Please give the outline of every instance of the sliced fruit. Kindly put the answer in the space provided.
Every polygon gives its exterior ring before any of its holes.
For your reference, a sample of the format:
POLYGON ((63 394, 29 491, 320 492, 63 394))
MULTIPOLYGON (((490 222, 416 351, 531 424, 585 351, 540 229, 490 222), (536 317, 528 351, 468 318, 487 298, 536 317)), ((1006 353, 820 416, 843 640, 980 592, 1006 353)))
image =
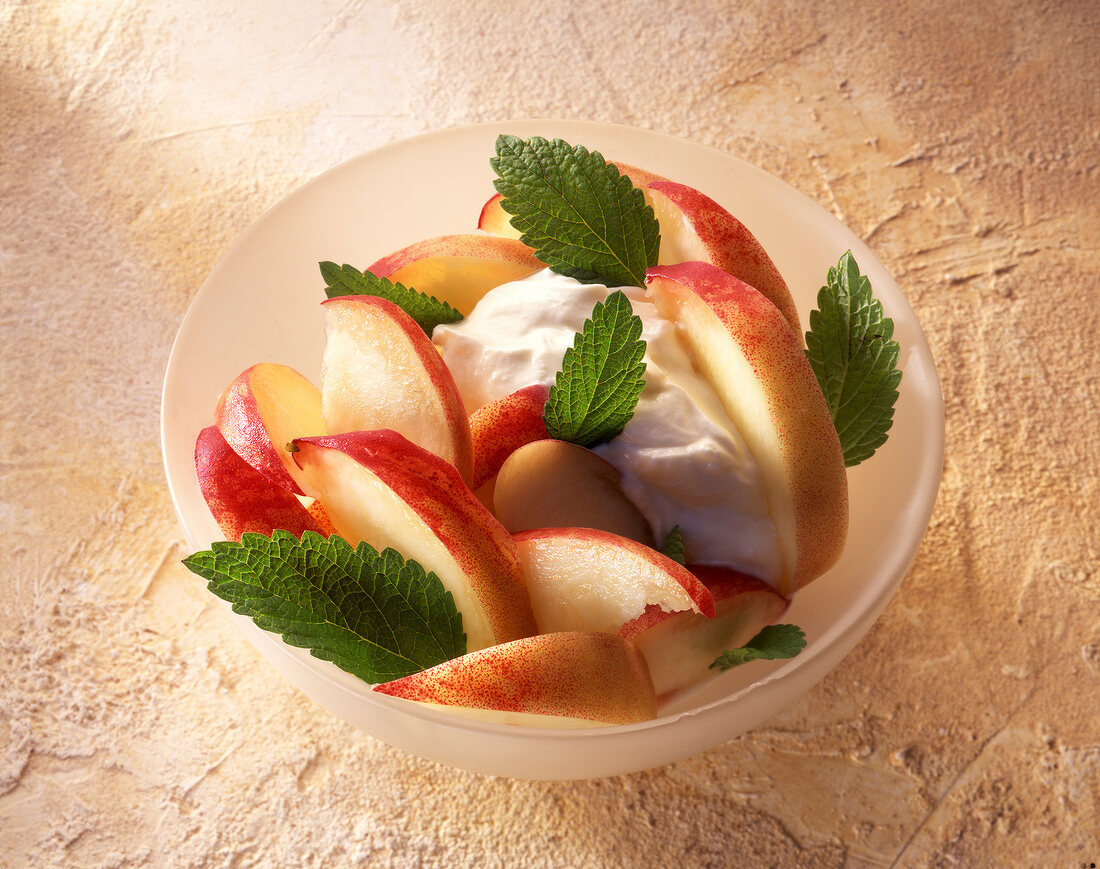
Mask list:
MULTIPOLYGON (((642 190, 647 204, 651 206, 658 221, 661 239, 658 261, 660 265, 697 261, 707 262, 737 277, 759 291, 778 307, 793 328, 802 335, 796 306, 783 277, 760 243, 744 224, 711 198, 691 187, 627 164, 615 163, 616 168, 642 190)), ((479 216, 478 228, 501 238, 519 239, 521 235, 510 223, 511 215, 503 209, 503 196, 496 194, 485 203, 479 216)))
POLYGON ((642 189, 648 203, 653 207, 660 229, 661 241, 658 261, 660 265, 698 261, 707 262, 733 275, 758 290, 775 305, 801 337, 801 330, 796 305, 780 272, 757 239, 741 222, 715 201, 693 188, 623 164, 616 164, 620 170, 642 189))
POLYGON ((473 442, 473 473, 470 486, 476 489, 497 475, 503 463, 517 449, 534 441, 548 437, 543 418, 544 407, 550 390, 543 384, 535 384, 483 405, 470 416, 469 421, 473 442))
POLYGON ((715 671, 709 670, 710 665, 724 650, 741 647, 764 627, 777 621, 789 607, 789 601, 761 580, 721 567, 689 564, 688 569, 707 586, 715 601, 716 615, 711 620, 693 612, 666 612, 651 606, 641 616, 622 626, 618 635, 635 643, 646 659, 658 696, 696 683, 715 671))
POLYGON ((453 597, 462 618, 470 651, 534 634, 536 630, 515 544, 508 533, 469 490, 453 466, 390 430, 374 430, 294 440, 294 458, 302 472, 303 488, 324 505, 337 532, 354 546, 363 539, 377 549, 391 547, 436 574, 453 597))
POLYGON ((510 224, 511 215, 502 208, 503 195, 496 193, 484 205, 479 216, 478 228, 496 236, 517 239, 521 238, 521 233, 510 224))
POLYGON ((326 319, 326 340, 322 372, 322 413, 327 433, 336 434, 360 430, 391 429, 455 466, 466 481, 474 469, 470 422, 453 377, 429 338, 410 316, 392 302, 373 296, 340 296, 323 302, 326 319))
POLYGON ((215 425, 202 430, 197 439, 195 451, 196 474, 203 497, 226 540, 238 542, 244 533, 255 532, 269 536, 275 529, 284 529, 299 537, 307 529, 326 535, 325 526, 287 489, 274 482, 243 459, 232 449, 215 425))
POLYGON ((296 480, 297 468, 285 447, 295 437, 315 436, 324 433, 321 411, 321 393, 309 380, 289 366, 272 363, 260 363, 249 368, 234 380, 219 399, 214 413, 215 423, 232 449, 252 466, 296 495, 302 493, 296 480))
POLYGON ((375 274, 445 301, 464 314, 468 314, 484 294, 500 284, 521 279, 546 267, 533 254, 531 249, 515 239, 498 237, 480 233, 471 233, 436 237, 415 243, 375 262, 368 270, 375 274))
POLYGON ((532 636, 462 656, 411 676, 376 686, 373 690, 395 697, 447 707, 484 720, 555 727, 579 727, 629 724, 652 719, 656 714, 656 699, 644 660, 628 641, 607 633, 569 632, 532 636))
POLYGON ((525 444, 507 457, 499 471, 494 492, 494 508, 498 519, 512 533, 534 529, 558 527, 576 527, 598 529, 632 539, 650 547, 655 545, 651 529, 646 519, 621 490, 619 471, 607 461, 586 448, 560 440, 544 439, 525 444))
POLYGON ((689 610, 710 617, 714 615, 714 601, 704 585, 689 570, 655 550, 627 538, 603 531, 585 528, 546 528, 514 534, 539 632, 572 631, 601 631, 617 634, 622 625, 638 617, 650 604, 669 611, 689 610))
POLYGON ((847 480, 839 441, 825 400, 802 347, 801 339, 774 305, 751 286, 710 264, 694 262, 650 268, 646 284, 660 314, 677 325, 698 369, 715 390, 729 418, 740 433, 763 476, 769 512, 776 528, 782 564, 779 576, 765 578, 782 593, 789 594, 832 567, 843 550, 848 524, 847 480))

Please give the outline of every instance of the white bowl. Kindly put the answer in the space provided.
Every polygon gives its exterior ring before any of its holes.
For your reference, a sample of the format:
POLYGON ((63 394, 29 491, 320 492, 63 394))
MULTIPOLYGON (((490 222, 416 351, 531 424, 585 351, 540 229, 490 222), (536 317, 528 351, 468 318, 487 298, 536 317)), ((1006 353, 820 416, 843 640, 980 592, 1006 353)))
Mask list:
POLYGON ((482 204, 493 193, 490 161, 498 133, 558 137, 701 189, 741 219, 763 244, 787 280, 805 325, 828 268, 849 248, 894 322, 904 374, 889 440, 872 459, 849 471, 851 523, 846 550, 836 567, 797 594, 785 620, 804 627, 809 643, 797 659, 751 663, 724 673, 663 705, 658 719, 641 724, 565 732, 478 722, 374 693, 361 681, 239 618, 241 626, 261 654, 303 692, 340 717, 386 743, 430 759, 481 773, 535 779, 593 778, 653 768, 714 747, 763 722, 821 680, 862 637, 894 593, 914 557, 932 511, 941 475, 944 445, 944 407, 931 353, 917 320, 898 287, 867 247, 826 210, 782 181, 741 160, 708 147, 648 131, 588 122, 518 121, 445 130, 393 144, 341 164, 295 191, 251 226, 221 260, 194 298, 179 330, 167 368, 162 405, 162 447, 171 495, 189 543, 200 550, 221 537, 199 491, 192 460, 196 435, 210 423, 218 394, 245 368, 260 361, 285 363, 317 380, 323 341, 319 260, 334 260, 364 267, 386 253, 425 237, 474 230, 482 204))

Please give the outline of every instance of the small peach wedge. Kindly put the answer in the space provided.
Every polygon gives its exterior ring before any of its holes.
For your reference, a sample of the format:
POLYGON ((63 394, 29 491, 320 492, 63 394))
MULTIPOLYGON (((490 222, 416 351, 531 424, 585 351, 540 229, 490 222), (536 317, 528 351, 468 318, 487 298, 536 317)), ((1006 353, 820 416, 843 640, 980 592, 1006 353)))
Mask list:
POLYGON ((464 314, 468 314, 484 294, 498 285, 521 279, 546 267, 533 254, 531 249, 516 239, 498 237, 483 233, 470 233, 436 237, 417 242, 376 261, 368 270, 375 274, 445 301, 464 314))
POLYGON ((297 468, 286 449, 287 443, 296 437, 316 436, 325 432, 321 412, 321 393, 307 378, 288 366, 272 363, 262 363, 252 366, 237 377, 220 397, 215 409, 214 420, 230 447, 248 463, 277 483, 295 494, 303 494, 296 479, 297 468))
POLYGON ((651 605, 670 611, 690 610, 711 618, 715 612, 713 597, 704 585, 686 568, 655 550, 627 538, 599 530, 584 528, 548 528, 517 533, 514 537, 539 632, 574 631, 601 631, 616 634, 624 624, 640 616, 651 605))
POLYGON ((716 614, 711 620, 693 612, 667 612, 651 605, 641 616, 622 626, 619 635, 635 643, 647 660, 658 696, 699 682, 710 673, 709 666, 724 650, 741 647, 764 627, 777 621, 789 607, 789 601, 761 580, 721 567, 689 564, 688 569, 705 584, 715 600, 716 614))

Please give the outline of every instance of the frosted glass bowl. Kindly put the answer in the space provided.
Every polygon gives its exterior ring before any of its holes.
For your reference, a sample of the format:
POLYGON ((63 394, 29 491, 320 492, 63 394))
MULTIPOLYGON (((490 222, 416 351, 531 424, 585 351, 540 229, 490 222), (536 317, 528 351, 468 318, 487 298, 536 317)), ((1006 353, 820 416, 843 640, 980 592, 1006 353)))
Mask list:
POLYGON ((430 236, 474 230, 482 204, 492 192, 490 161, 498 133, 558 137, 698 188, 732 211, 762 242, 789 284, 804 325, 829 267, 849 248, 894 322, 904 372, 890 440, 871 460, 849 471, 851 523, 847 548, 835 568, 798 593, 785 619, 805 628, 809 645, 796 659, 754 662, 719 675, 663 704, 658 719, 636 725, 561 731, 478 722, 371 692, 365 683, 239 618, 240 626, 261 654, 295 686, 333 713, 391 746, 470 771, 529 779, 594 778, 657 767, 714 747, 761 723, 820 681, 864 635, 896 590, 913 559, 930 517, 940 481, 944 446, 944 408, 932 357, 918 322, 896 283, 863 243, 821 206, 772 175, 726 153, 654 132, 590 122, 519 121, 450 129, 399 142, 352 159, 310 181, 263 215, 229 250, 197 293, 181 325, 168 364, 162 401, 162 444, 169 489, 190 546, 202 550, 221 537, 198 489, 193 463, 195 436, 209 424, 220 392, 244 369, 257 362, 283 362, 317 381, 323 348, 321 260, 347 262, 363 267, 395 249, 430 236))

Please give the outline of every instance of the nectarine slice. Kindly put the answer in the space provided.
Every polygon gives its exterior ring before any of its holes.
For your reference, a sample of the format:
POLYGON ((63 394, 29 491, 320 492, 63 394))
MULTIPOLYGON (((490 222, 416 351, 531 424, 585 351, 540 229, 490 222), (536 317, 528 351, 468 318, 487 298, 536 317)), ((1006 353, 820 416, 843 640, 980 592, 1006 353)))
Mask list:
POLYGON ((656 699, 644 659, 628 641, 607 633, 565 632, 528 637, 462 656, 424 671, 373 688, 378 693, 442 707, 487 721, 550 727, 581 727, 632 724, 656 717, 656 699))
POLYGON ((226 540, 239 541, 243 534, 251 532, 269 535, 276 529, 283 529, 299 537, 308 529, 326 535, 326 525, 286 488, 274 482, 243 459, 230 447, 217 427, 211 426, 202 430, 197 439, 195 451, 196 473, 202 495, 226 540))
POLYGON ((479 216, 478 228, 495 236, 518 239, 523 235, 511 225, 511 216, 502 207, 503 196, 497 192, 484 205, 479 216))
POLYGON ((388 546, 437 575, 452 596, 462 616, 468 649, 475 650, 533 634, 536 630, 516 547, 509 534, 469 490, 453 466, 391 430, 374 430, 294 440, 294 458, 301 469, 304 489, 323 504, 337 532, 352 545, 364 540, 379 550, 388 546))
POLYGON ((297 468, 285 448, 293 438, 319 435, 324 432, 321 411, 321 393, 307 378, 288 366, 272 363, 260 363, 249 368, 236 378, 220 397, 215 410, 215 423, 232 449, 252 466, 295 494, 302 493, 296 480, 297 468))
POLYGON ((549 528, 522 532, 514 535, 539 632, 572 631, 601 631, 617 633, 622 625, 638 617, 651 604, 668 611, 691 610, 709 617, 714 615, 714 602, 707 588, 684 567, 655 550, 627 538, 600 530, 584 528, 549 528))
POLYGON ((776 528, 782 563, 779 576, 761 577, 787 595, 826 571, 840 556, 846 539, 848 520, 847 478, 839 441, 827 404, 804 351, 800 335, 794 331, 778 309, 758 291, 732 275, 706 263, 694 262, 650 268, 646 284, 660 314, 679 326, 680 333, 701 373, 715 390, 728 417, 742 437, 763 475, 769 513, 776 528))
POLYGON ((514 238, 505 238, 479 233, 471 233, 436 237, 415 243, 375 262, 368 270, 375 274, 445 301, 463 314, 468 314, 484 294, 496 286, 523 278, 546 267, 534 255, 531 249, 514 238))
POLYGON ((466 481, 471 478, 473 458, 469 419, 453 377, 429 338, 413 319, 398 306, 379 297, 364 296, 338 296, 323 303, 326 319, 326 340, 322 372, 322 414, 328 434, 375 429, 391 429, 455 466, 466 481))
POLYGON ((711 620, 691 611, 667 612, 651 605, 641 616, 622 626, 618 634, 634 643, 646 658, 658 696, 697 683, 713 672, 708 668, 724 650, 741 647, 764 627, 777 621, 787 609, 789 601, 761 580, 725 568, 691 564, 688 569, 705 584, 715 600, 716 614, 711 620))
POLYGON ((624 164, 616 164, 621 172, 642 189, 647 203, 653 207, 660 229, 659 265, 698 261, 707 262, 733 275, 759 291, 780 310, 795 331, 802 335, 796 305, 783 277, 756 237, 735 217, 710 197, 691 187, 624 164))

